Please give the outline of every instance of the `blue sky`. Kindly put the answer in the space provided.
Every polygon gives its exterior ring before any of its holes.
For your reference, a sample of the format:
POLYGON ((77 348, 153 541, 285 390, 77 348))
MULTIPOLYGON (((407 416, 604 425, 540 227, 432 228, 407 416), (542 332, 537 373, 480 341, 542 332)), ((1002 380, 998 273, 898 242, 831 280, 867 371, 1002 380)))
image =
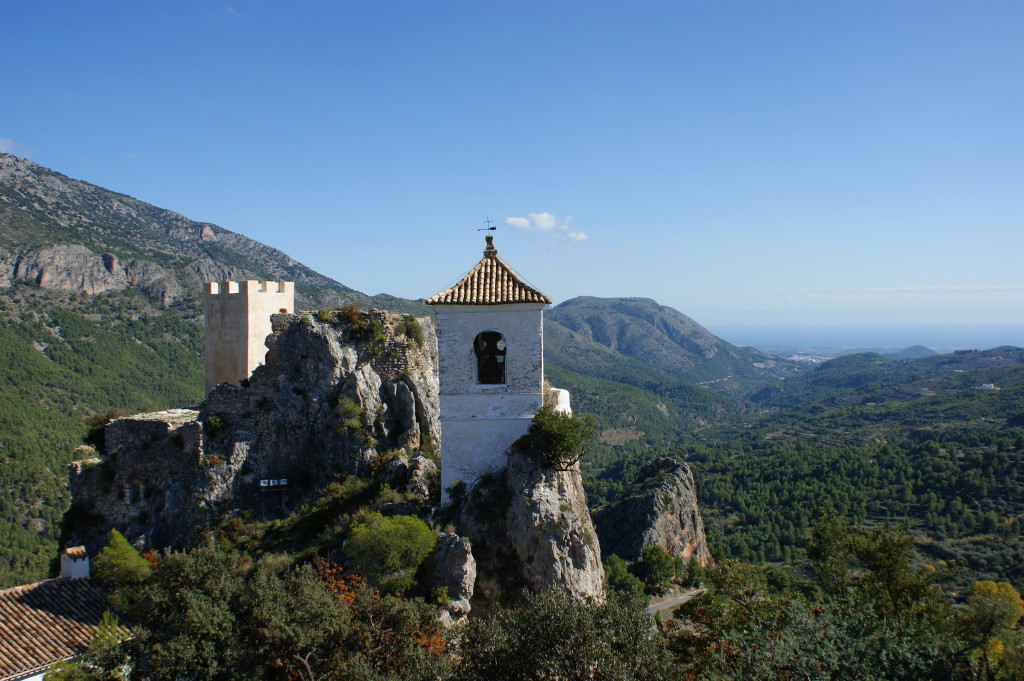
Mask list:
POLYGON ((830 1, 439 2, 50 2, 0 1, 6 65, 0 85, 0 147, 62 172, 258 239, 360 291, 424 298, 447 286, 480 258, 482 220, 495 220, 500 255, 558 302, 578 295, 651 297, 716 330, 856 327, 859 338, 869 329, 920 328, 924 343, 981 344, 978 329, 1024 346, 1024 2, 830 1))

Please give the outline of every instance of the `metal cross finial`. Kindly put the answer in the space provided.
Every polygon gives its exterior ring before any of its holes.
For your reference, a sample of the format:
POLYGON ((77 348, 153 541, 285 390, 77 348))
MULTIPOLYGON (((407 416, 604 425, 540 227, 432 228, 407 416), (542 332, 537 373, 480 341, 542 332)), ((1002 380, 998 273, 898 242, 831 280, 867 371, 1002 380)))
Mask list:
POLYGON ((485 228, 479 228, 478 231, 496 231, 497 227, 495 226, 491 226, 492 221, 489 221, 489 215, 487 220, 483 221, 486 226, 485 228))

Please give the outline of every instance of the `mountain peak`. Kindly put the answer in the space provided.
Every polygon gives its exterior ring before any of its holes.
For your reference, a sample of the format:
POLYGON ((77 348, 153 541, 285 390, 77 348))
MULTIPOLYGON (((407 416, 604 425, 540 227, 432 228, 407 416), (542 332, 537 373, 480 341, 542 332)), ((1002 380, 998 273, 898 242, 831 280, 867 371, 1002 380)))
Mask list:
MULTIPOLYGON (((678 311, 648 298, 601 298, 584 296, 565 301, 548 312, 546 316, 549 323, 555 323, 621 355, 639 360, 678 380, 703 384, 715 391, 739 396, 754 387, 796 371, 787 362, 750 348, 739 348, 717 337, 697 322, 678 311)), ((563 349, 555 345, 550 352, 551 359, 559 364, 563 349)))

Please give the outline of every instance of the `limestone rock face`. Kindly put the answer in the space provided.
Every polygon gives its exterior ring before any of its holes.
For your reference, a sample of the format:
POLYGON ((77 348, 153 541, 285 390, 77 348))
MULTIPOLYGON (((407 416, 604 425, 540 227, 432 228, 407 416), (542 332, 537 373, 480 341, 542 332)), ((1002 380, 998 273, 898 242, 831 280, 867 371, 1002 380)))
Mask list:
POLYGON ((236 486, 236 494, 254 499, 262 495, 254 480, 284 478, 303 489, 328 481, 336 473, 367 473, 370 461, 385 452, 401 449, 413 454, 429 439, 437 441, 439 436, 436 369, 434 365, 432 328, 426 318, 421 320, 425 338, 421 348, 399 336, 395 328, 399 318, 380 311, 363 314, 363 323, 376 325, 384 334, 377 340, 349 340, 352 331, 343 324, 303 315, 280 314, 272 316, 273 332, 267 341, 267 364, 255 370, 247 387, 220 385, 210 392, 202 409, 203 419, 225 424, 209 438, 211 447, 227 449, 245 442, 250 477, 243 477, 236 486))
POLYGON ((106 460, 98 465, 72 464, 70 485, 79 527, 73 536, 93 550, 112 525, 132 540, 150 547, 183 546, 215 520, 243 509, 259 513, 292 509, 339 474, 368 474, 371 461, 398 448, 413 456, 407 470, 423 470, 415 484, 428 495, 438 496, 436 474, 431 482, 417 450, 439 439, 439 413, 433 329, 429 319, 421 319, 423 346, 407 340, 397 328, 401 317, 375 311, 362 314, 362 323, 379 331, 374 338, 351 340, 351 328, 333 321, 322 322, 307 315, 274 314, 266 365, 257 368, 245 386, 219 385, 191 417, 171 419, 166 413, 120 419, 106 426, 106 460))
POLYGON ((685 558, 695 557, 700 566, 708 566, 711 561, 695 493, 693 475, 688 465, 668 458, 659 458, 647 464, 641 471, 636 481, 622 496, 620 500, 595 513, 594 519, 603 555, 615 554, 627 560, 637 560, 644 547, 657 544, 673 555, 685 558))
POLYGON ((425 503, 436 503, 438 499, 438 494, 440 482, 440 473, 436 463, 422 454, 415 455, 411 459, 403 454, 396 454, 386 462, 383 468, 378 475, 378 480, 385 482, 393 488, 413 493, 425 503))
POLYGON ((406 488, 426 501, 437 502, 435 490, 439 489, 440 481, 440 472, 436 463, 423 455, 417 455, 412 458, 409 465, 406 488))
POLYGON ((468 614, 477 576, 476 560, 473 556, 470 541, 453 533, 444 533, 439 538, 432 560, 430 575, 430 582, 433 588, 438 589, 443 588, 447 590, 449 601, 441 606, 450 614, 457 617, 468 614))
POLYGON ((0 281, 4 287, 16 279, 33 283, 41 288, 81 292, 93 294, 135 286, 157 301, 166 304, 181 296, 185 290, 171 273, 155 263, 132 259, 124 261, 109 253, 94 253, 84 246, 73 244, 62 244, 51 246, 28 248, 12 251, 0 249, 0 281))
POLYGON ((513 596, 524 587, 536 592, 557 588, 578 597, 603 600, 603 569, 597 537, 588 509, 578 465, 564 471, 545 468, 537 457, 510 450, 508 468, 483 478, 470 490, 459 515, 459 532, 471 540, 478 563, 478 574, 473 604, 483 612, 504 596, 513 596))

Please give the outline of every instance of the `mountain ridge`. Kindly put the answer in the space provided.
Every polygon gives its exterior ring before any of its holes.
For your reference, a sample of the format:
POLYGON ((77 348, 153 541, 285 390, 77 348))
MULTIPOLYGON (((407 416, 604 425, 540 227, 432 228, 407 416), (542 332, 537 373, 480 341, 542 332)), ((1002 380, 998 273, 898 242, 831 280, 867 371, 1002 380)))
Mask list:
POLYGON ((47 281, 46 271, 64 271, 70 260, 76 260, 84 275, 106 279, 112 289, 140 283, 163 306, 184 297, 197 296, 205 280, 280 279, 295 281, 298 305, 307 309, 336 306, 347 303, 423 314, 423 304, 386 295, 368 296, 312 270, 281 251, 212 223, 195 221, 174 212, 86 182, 76 180, 11 154, 0 153, 0 288, 17 279, 29 279, 44 287, 90 292, 88 286, 75 285, 82 276, 47 281))

